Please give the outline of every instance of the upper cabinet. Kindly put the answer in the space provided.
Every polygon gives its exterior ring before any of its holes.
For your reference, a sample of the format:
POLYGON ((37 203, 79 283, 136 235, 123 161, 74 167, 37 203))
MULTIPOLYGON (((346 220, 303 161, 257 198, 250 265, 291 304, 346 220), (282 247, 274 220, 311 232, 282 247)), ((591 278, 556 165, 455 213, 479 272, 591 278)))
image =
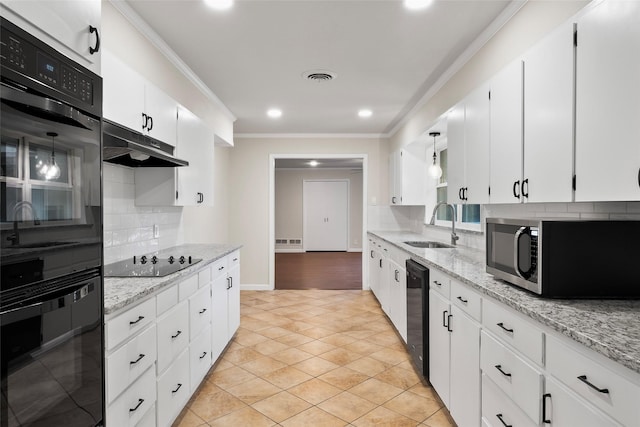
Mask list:
POLYGON ((448 116, 447 126, 448 152, 448 168, 447 172, 448 188, 447 199, 452 203, 483 204, 489 202, 489 166, 490 118, 489 85, 482 85, 470 94, 452 109, 448 116))
POLYGON ((173 146, 176 145, 178 103, 107 50, 103 55, 103 117, 124 126, 152 137, 173 146))
POLYGON ((491 203, 548 202, 571 202, 573 195, 572 185, 573 169, 573 99, 574 65, 573 24, 568 22, 557 29, 524 54, 522 60, 514 61, 491 80, 491 203))
POLYGON ((47 43, 73 60, 97 74, 101 74, 101 0, 47 1, 3 0, 0 7, 3 16, 47 43))
POLYGON ((389 175, 390 179, 389 183, 390 201, 390 205, 425 205, 427 197, 426 174, 427 169, 426 162, 426 144, 419 142, 415 142, 405 147, 390 154, 389 161, 389 175))
POLYGON ((178 139, 176 156, 189 162, 189 166, 172 168, 136 168, 135 172, 136 206, 213 206, 214 200, 213 194, 214 182, 214 146, 215 134, 205 125, 203 121, 184 108, 179 106, 177 130, 178 139))
POLYGON ((605 1, 595 6, 577 20, 576 133, 576 182, 575 201, 640 201, 640 86, 638 82, 640 71, 640 2, 630 1, 605 1))

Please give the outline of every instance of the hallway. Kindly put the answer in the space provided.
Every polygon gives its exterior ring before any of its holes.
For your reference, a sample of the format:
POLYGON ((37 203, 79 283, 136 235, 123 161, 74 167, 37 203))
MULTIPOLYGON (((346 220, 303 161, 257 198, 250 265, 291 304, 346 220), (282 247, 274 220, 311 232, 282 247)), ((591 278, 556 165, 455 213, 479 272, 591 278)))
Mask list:
POLYGON ((333 290, 344 289, 358 290, 362 289, 362 252, 304 252, 300 253, 275 253, 275 289, 329 289, 333 290))

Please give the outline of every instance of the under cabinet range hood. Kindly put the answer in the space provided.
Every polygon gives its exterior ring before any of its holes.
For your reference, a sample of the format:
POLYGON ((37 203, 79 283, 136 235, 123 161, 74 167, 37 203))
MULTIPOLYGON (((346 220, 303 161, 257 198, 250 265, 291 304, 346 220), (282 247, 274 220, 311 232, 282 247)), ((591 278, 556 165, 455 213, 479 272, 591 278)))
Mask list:
POLYGON ((174 147, 170 145, 124 127, 108 120, 103 119, 103 161, 131 167, 169 167, 188 166, 188 162, 184 160, 178 159, 173 156, 174 147))

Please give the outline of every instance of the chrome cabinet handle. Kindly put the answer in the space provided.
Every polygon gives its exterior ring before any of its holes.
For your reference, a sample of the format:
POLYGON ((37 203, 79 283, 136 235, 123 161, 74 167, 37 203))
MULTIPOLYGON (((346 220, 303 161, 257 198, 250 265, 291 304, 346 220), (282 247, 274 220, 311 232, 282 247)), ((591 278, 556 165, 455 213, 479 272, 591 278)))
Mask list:
POLYGON ((577 379, 584 383, 593 389, 599 392, 604 394, 608 394, 609 390, 606 388, 600 388, 594 385, 593 383, 589 382, 586 375, 582 375, 577 377, 577 379))

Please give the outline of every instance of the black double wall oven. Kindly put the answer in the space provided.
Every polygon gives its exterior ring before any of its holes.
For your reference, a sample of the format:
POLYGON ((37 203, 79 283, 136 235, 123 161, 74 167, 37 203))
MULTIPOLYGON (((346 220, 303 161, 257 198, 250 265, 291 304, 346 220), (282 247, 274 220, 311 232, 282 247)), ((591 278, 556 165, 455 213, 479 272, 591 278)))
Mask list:
POLYGON ((1 243, 0 325, 0 358, 1 377, 0 400, 0 426, 43 426, 90 427, 104 425, 102 230, 101 136, 102 82, 100 77, 69 59, 5 19, 0 17, 1 42, 0 127, 1 138, 0 213, 1 243))

